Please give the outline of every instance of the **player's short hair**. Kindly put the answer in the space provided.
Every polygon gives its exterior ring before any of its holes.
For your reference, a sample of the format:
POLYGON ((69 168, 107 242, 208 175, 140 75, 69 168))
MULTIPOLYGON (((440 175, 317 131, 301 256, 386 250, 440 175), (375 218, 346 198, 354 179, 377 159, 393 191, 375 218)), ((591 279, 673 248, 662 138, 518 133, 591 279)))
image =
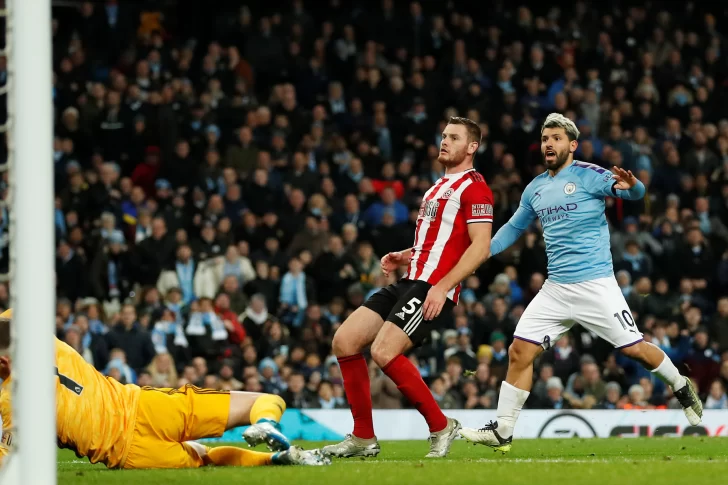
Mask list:
POLYGON ((469 142, 476 142, 480 145, 482 135, 481 130, 478 124, 472 120, 462 117, 458 117, 454 116, 449 118, 448 124, 459 125, 464 125, 466 128, 468 134, 469 142))
POLYGON ((0 355, 2 355, 9 349, 10 345, 10 319, 3 316, 0 320, 0 355))
POLYGON ((570 119, 559 113, 550 113, 547 117, 542 126, 541 135, 546 128, 563 128, 565 131, 570 141, 578 140, 580 133, 575 123, 570 119))

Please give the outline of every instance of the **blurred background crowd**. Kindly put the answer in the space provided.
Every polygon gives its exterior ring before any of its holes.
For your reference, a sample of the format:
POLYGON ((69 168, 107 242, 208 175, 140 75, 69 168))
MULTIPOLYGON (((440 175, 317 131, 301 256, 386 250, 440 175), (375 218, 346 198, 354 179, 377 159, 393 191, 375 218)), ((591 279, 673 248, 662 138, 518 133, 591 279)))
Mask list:
MULTIPOLYGON (((539 146, 540 124, 548 112, 559 111, 575 121, 582 133, 576 158, 606 167, 621 166, 634 171, 648 188, 644 201, 606 200, 616 276, 644 338, 661 347, 696 383, 709 409, 728 407, 728 116, 728 44, 725 12, 704 2, 574 2, 563 8, 532 2, 290 0, 273 7, 267 2, 184 2, 184 9, 169 1, 116 2, 112 0, 53 8, 55 135, 57 334, 103 372, 124 382, 156 386, 178 386, 189 382, 206 387, 278 393, 296 408, 346 408, 337 361, 331 354, 331 337, 347 316, 372 293, 396 279, 380 274, 379 257, 411 246, 421 196, 444 171, 436 161, 441 131, 450 115, 465 116, 479 122, 484 136, 474 162, 495 192, 495 230, 510 218, 528 181, 543 170, 539 146)), ((520 315, 547 277, 543 239, 537 222, 513 248, 487 263, 468 280, 449 326, 410 355, 443 408, 494 408, 508 361, 507 350, 520 315)), ((646 370, 614 353, 609 345, 577 326, 538 360, 529 408, 671 408, 677 405, 667 389, 646 370)), ((394 383, 370 366, 375 408, 406 407, 394 383)), ((0 270, 8 265, 8 213, 0 213, 0 270)), ((0 284, 0 306, 8 305, 8 287, 0 284)), ((6 61, 0 57, 0 84, 6 83, 6 61)), ((0 155, 4 164, 8 148, 1 144, 0 155)))

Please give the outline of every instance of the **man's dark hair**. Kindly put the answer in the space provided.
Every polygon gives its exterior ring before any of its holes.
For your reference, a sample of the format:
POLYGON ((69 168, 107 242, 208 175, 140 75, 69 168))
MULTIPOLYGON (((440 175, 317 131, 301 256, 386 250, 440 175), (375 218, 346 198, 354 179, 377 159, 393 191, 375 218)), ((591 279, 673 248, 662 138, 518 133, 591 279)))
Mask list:
POLYGON ((461 117, 451 117, 448 122, 448 124, 459 125, 464 125, 468 133, 469 142, 476 142, 480 145, 482 134, 479 125, 475 122, 467 118, 461 117))
POLYGON ((8 350, 10 346, 10 319, 6 318, 0 318, 0 353, 8 350))

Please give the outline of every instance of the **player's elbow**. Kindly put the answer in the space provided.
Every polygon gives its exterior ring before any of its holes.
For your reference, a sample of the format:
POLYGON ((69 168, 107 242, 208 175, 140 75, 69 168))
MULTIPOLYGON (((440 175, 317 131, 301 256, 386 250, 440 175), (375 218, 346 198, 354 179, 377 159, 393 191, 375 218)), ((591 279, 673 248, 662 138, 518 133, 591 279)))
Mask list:
POLYGON ((475 259, 479 265, 485 262, 489 258, 491 253, 490 248, 490 241, 485 241, 480 244, 473 245, 476 249, 475 259))
POLYGON ((476 234, 471 233, 471 244, 469 250, 477 263, 482 264, 491 255, 491 236, 490 227, 479 230, 476 234))

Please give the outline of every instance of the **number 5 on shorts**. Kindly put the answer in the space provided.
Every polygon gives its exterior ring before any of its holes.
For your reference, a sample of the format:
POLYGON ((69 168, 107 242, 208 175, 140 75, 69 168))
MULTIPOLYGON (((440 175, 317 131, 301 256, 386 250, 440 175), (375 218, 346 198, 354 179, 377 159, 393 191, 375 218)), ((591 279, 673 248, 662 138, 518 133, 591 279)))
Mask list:
POLYGON ((619 322, 624 329, 634 333, 636 333, 635 324, 633 318, 628 310, 625 310, 620 313, 614 313, 613 317, 614 316, 619 322))
POLYGON ((403 312, 409 315, 410 314, 414 313, 416 308, 416 305, 421 304, 421 302, 418 298, 414 297, 402 308, 403 312))

